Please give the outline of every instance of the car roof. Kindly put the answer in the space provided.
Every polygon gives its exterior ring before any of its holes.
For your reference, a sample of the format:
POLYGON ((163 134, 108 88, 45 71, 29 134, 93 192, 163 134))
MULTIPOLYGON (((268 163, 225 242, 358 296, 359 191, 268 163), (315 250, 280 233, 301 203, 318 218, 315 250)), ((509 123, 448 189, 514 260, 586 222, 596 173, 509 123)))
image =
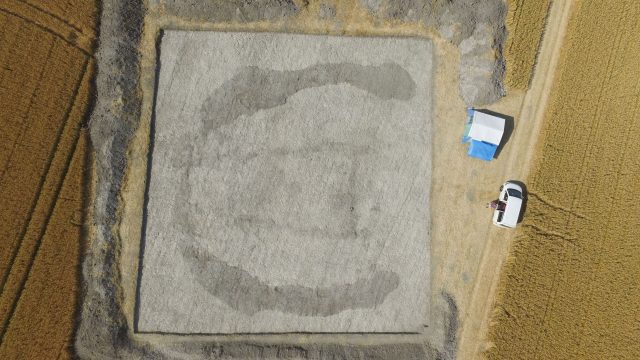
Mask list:
POLYGON ((513 196, 514 197, 522 198, 523 194, 522 195, 522 191, 519 190, 514 188, 507 188, 506 190, 507 194, 511 197, 513 196))
POLYGON ((517 190, 521 192, 523 192, 523 190, 521 186, 513 182, 508 181, 508 182, 505 183, 504 186, 506 189, 513 189, 517 190))
POLYGON ((518 198, 514 197, 509 197, 503 216, 501 223, 508 226, 512 227, 516 226, 518 221, 522 204, 522 200, 518 198))

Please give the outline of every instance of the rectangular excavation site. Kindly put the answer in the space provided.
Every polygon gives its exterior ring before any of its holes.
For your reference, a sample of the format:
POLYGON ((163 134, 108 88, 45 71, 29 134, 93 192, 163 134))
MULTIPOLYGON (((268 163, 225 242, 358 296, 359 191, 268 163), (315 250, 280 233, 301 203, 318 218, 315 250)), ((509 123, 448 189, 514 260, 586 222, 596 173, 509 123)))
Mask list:
POLYGON ((143 231, 142 259, 137 312, 138 332, 198 334, 311 332, 326 333, 421 332, 428 322, 430 262, 431 105, 432 101, 433 46, 429 40, 404 38, 367 38, 277 34, 165 31, 160 41, 155 111, 151 132, 150 165, 143 231))

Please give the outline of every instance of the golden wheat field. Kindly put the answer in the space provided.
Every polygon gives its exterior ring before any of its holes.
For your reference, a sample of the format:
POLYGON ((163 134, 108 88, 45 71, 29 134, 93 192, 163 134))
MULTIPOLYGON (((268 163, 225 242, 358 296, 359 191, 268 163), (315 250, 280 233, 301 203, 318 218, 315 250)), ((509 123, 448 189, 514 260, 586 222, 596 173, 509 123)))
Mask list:
POLYGON ((578 1, 572 13, 556 80, 547 111, 537 160, 528 182, 529 200, 523 225, 519 231, 503 274, 489 337, 494 346, 486 354, 488 359, 640 359, 640 192, 640 14, 640 2, 628 0, 614 2, 578 1))
POLYGON ((93 64, 92 54, 97 12, 96 3, 85 1, 50 2, 4 0, 0 5, 0 110, 0 228, 0 359, 18 358, 33 359, 69 358, 79 283, 79 262, 82 227, 84 219, 85 170, 88 145, 86 132, 82 129, 90 99, 93 64))
POLYGON ((504 50, 504 54, 507 65, 505 77, 505 84, 510 87, 516 89, 527 89, 531 80, 534 69, 537 54, 545 24, 545 20, 549 10, 551 0, 508 0, 508 6, 507 25, 508 35, 504 50))

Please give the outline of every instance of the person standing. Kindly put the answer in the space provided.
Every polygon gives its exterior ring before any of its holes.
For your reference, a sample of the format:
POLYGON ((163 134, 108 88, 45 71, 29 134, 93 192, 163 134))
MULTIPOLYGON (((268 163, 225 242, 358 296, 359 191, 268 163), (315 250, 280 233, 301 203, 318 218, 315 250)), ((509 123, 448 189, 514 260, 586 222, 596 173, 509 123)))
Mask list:
POLYGON ((486 206, 487 208, 496 209, 498 208, 499 200, 496 199, 486 204, 486 206))

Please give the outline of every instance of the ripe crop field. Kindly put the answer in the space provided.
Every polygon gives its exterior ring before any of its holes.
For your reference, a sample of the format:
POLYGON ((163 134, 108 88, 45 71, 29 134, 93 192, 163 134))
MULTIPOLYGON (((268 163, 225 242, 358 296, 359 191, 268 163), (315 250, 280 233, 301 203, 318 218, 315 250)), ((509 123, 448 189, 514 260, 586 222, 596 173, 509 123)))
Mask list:
POLYGON ((506 71, 505 84, 510 87, 516 89, 527 89, 533 73, 537 54, 550 4, 550 0, 509 0, 508 5, 509 9, 507 19, 507 25, 508 35, 505 46, 504 54, 507 65, 506 71))
POLYGON ((529 200, 524 221, 513 245, 511 255, 503 273, 489 338, 495 346, 487 352, 488 359, 640 359, 640 243, 638 234, 640 220, 640 101, 640 2, 629 0, 612 2, 577 2, 572 13, 555 84, 547 111, 537 160, 528 182, 529 200))
POLYGON ((0 358, 69 358, 79 283, 79 261, 84 214, 85 174, 88 140, 82 126, 89 103, 93 70, 92 46, 95 33, 97 10, 95 2, 78 1, 48 2, 7 0, 0 3, 0 124, 0 255, 0 358))

